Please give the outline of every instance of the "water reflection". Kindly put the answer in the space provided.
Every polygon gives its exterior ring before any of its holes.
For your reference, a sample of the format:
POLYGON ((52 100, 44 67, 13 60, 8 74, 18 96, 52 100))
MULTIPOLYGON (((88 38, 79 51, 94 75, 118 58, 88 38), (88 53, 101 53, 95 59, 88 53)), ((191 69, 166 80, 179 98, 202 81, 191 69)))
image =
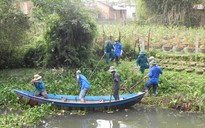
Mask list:
POLYGON ((128 127, 125 122, 121 121, 113 120, 107 120, 100 119, 96 120, 97 124, 96 128, 124 128, 128 127))
POLYGON ((111 114, 110 114, 103 112, 90 112, 86 115, 85 116, 73 115, 59 116, 53 117, 49 117, 44 125, 41 125, 41 127, 56 128, 205 128, 205 116, 203 115, 196 114, 180 113, 176 111, 165 109, 152 108, 148 108, 144 106, 137 106, 136 109, 130 110, 126 112, 124 111, 115 112, 111 114))
POLYGON ((113 126, 113 122, 110 120, 106 120, 98 119, 100 120, 96 120, 97 124, 97 127, 95 128, 103 128, 107 127, 108 128, 112 128, 113 126))

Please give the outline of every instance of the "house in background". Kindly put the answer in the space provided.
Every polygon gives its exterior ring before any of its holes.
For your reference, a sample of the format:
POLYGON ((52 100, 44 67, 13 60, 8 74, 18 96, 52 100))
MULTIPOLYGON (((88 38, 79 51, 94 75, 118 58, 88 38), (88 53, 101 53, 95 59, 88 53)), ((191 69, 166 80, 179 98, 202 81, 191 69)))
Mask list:
POLYGON ((100 1, 98 1, 97 4, 97 9, 99 10, 98 19, 99 20, 115 21, 124 21, 126 18, 126 8, 127 7, 114 5, 100 1))
POLYGON ((136 18, 136 11, 137 5, 135 3, 131 3, 126 5, 127 15, 127 20, 134 21, 136 18))
POLYGON ((107 21, 120 22, 129 21, 133 21, 135 19, 136 11, 136 4, 134 3, 122 3, 112 2, 110 3, 101 1, 97 1, 97 9, 99 10, 98 19, 99 21, 103 21, 103 20, 107 21))
MULTIPOLYGON (((88 1, 84 2, 84 4, 92 13, 93 17, 99 21, 104 21, 119 22, 132 21, 135 19, 135 15, 136 5, 134 2, 127 3, 111 2, 109 3, 105 1, 99 1, 91 0, 93 1, 88 1)), ((15 2, 16 6, 17 6, 21 9, 23 13, 29 15, 27 16, 31 16, 32 14, 32 9, 34 6, 32 0, 24 0, 26 1, 19 2, 15 2)))

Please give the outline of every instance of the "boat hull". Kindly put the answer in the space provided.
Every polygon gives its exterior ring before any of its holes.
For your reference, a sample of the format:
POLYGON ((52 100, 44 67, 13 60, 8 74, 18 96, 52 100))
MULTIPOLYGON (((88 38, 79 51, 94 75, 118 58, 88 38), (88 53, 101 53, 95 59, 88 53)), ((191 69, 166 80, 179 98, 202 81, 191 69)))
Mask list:
POLYGON ((139 92, 137 93, 120 95, 120 100, 114 100, 113 96, 86 96, 86 102, 84 103, 80 102, 79 96, 65 95, 52 94, 48 94, 48 99, 46 99, 40 96, 34 96, 34 92, 17 90, 14 90, 14 91, 18 96, 20 100, 22 100, 26 101, 26 103, 31 105, 32 106, 39 105, 47 103, 51 103, 52 105, 61 109, 68 110, 89 110, 93 111, 98 110, 117 109, 122 109, 129 108, 135 104, 141 101, 145 94, 144 92, 139 92))

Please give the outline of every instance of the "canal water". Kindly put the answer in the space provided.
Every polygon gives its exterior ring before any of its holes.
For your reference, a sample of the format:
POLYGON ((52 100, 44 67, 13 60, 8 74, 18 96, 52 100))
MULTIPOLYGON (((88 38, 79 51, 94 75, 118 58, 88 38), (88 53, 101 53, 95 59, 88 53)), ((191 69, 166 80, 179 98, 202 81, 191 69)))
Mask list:
POLYGON ((137 105, 134 109, 115 111, 113 113, 101 112, 89 112, 85 115, 62 115, 51 117, 47 117, 39 127, 46 128, 205 128, 205 115, 203 114, 196 114, 184 112, 181 112, 170 109, 165 109, 152 107, 148 107, 141 105, 137 105))

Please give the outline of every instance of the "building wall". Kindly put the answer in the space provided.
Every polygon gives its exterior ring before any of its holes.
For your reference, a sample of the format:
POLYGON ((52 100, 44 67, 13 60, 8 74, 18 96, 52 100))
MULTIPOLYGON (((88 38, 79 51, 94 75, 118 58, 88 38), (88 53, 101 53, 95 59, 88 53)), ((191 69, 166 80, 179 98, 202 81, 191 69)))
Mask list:
POLYGON ((126 10, 114 10, 113 13, 114 11, 114 15, 116 15, 115 19, 112 20, 120 21, 124 21, 126 18, 126 10))
POLYGON ((102 19, 109 19, 110 18, 110 14, 111 16, 112 14, 110 11, 110 7, 107 5, 101 2, 97 2, 97 8, 99 9, 100 13, 100 14, 99 18, 102 19))
POLYGON ((109 19, 113 19, 111 20, 115 19, 115 16, 114 11, 111 7, 109 10, 109 19))
POLYGON ((125 18, 132 20, 134 20, 136 16, 136 5, 130 5, 126 7, 127 10, 126 15, 127 17, 125 18))
POLYGON ((116 21, 121 20, 119 21, 124 20, 126 19, 126 10, 119 10, 113 9, 113 7, 107 4, 101 2, 97 2, 97 7, 99 10, 100 11, 99 18, 100 19, 116 21))

